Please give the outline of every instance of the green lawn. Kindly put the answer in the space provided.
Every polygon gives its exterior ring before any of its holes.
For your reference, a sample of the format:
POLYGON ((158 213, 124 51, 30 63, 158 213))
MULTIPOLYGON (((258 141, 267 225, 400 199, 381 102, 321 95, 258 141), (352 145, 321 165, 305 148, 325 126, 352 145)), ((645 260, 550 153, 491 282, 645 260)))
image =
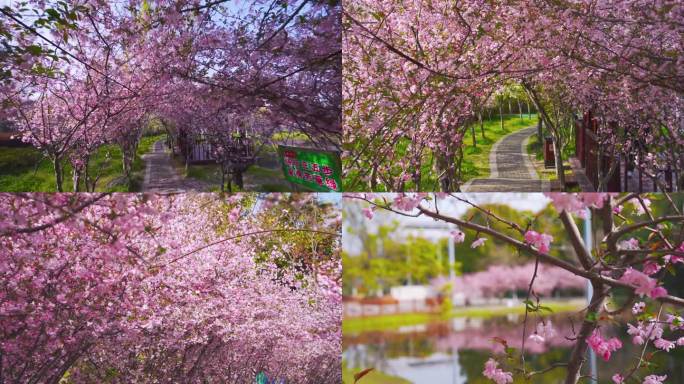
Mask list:
MULTIPOLYGON (((245 186, 254 185, 259 185, 258 191, 271 192, 277 192, 290 191, 290 187, 285 180, 280 169, 275 170, 255 165, 249 167, 243 178, 245 186)), ((220 168, 218 164, 189 165, 186 173, 184 167, 177 160, 177 168, 184 176, 198 180, 204 181, 212 185, 210 191, 215 192, 220 190, 221 177, 220 168)), ((234 192, 237 186, 233 185, 234 192)))
MULTIPOLYGON (((410 384, 411 382, 407 380, 397 377, 388 375, 382 372, 375 370, 373 370, 359 380, 358 384, 410 384)), ((350 370, 343 361, 342 368, 342 378, 343 384, 354 384, 354 375, 360 370, 350 370)))
MULTIPOLYGON (((547 168, 544 166, 543 151, 543 145, 536 134, 531 137, 526 146, 526 150, 533 160, 534 166, 541 179, 549 181, 557 181, 558 179, 556 169, 555 167, 547 168)), ((574 156, 574 142, 572 142, 564 148, 563 153, 564 163, 563 161, 565 175, 567 181, 573 174, 572 170, 568 159, 572 156, 574 156)), ((568 192, 581 192, 578 186, 567 191, 568 192)))
POLYGON ((309 137, 303 133, 297 132, 282 131, 274 133, 271 137, 271 140, 275 142, 288 142, 295 141, 306 142, 310 141, 309 137))
POLYGON ((463 178, 463 182, 476 178, 486 178, 490 176, 489 161, 489 156, 492 146, 503 137, 511 133, 530 126, 536 125, 538 118, 536 114, 527 115, 523 114, 522 120, 519 115, 510 115, 504 116, 504 126, 502 130, 500 121, 498 117, 493 119, 484 121, 484 126, 485 138, 483 138, 481 132, 479 124, 475 124, 475 134, 476 144, 473 145, 472 129, 468 129, 463 139, 464 147, 464 153, 462 166, 463 178))
MULTIPOLYGON (((356 318, 344 319, 342 326, 343 334, 352 334, 369 331, 392 330, 400 327, 427 323, 432 321, 436 321, 459 317, 469 317, 486 318, 511 314, 525 314, 525 306, 521 304, 512 308, 504 307, 478 307, 456 308, 450 314, 445 315, 418 313, 391 315, 385 315, 361 318, 356 318)), ((577 302, 557 302, 549 301, 542 304, 548 307, 555 313, 575 311, 581 308, 577 302)))
MULTIPOLYGON (((0 147, 0 191, 7 192, 24 192, 28 191, 55 192, 56 188, 52 163, 33 147, 12 148, 8 147, 0 147)), ((106 145, 97 150, 90 161, 91 173, 99 169, 101 176, 97 184, 96 190, 110 192, 129 192, 139 190, 144 172, 144 163, 140 156, 149 151, 153 143, 165 136, 163 135, 143 137, 139 146, 133 168, 132 182, 130 186, 123 182, 121 150, 117 145, 106 145)), ((64 178, 64 191, 71 191, 71 169, 70 165, 65 165, 64 178)))

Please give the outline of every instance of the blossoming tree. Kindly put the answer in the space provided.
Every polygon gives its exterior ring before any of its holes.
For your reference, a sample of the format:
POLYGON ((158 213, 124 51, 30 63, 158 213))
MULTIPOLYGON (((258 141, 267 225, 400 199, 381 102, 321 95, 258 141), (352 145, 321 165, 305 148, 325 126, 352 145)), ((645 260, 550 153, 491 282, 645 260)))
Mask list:
POLYGON ((63 191, 64 163, 72 165, 75 192, 83 179, 89 185, 88 163, 92 153, 106 143, 122 146, 124 173, 130 179, 131 154, 137 147, 143 125, 151 118, 158 118, 192 135, 228 129, 237 132, 237 125, 214 127, 215 115, 236 114, 245 120, 261 109, 267 110, 264 119, 271 128, 261 132, 255 141, 271 143, 274 130, 301 133, 318 147, 339 147, 341 126, 340 3, 335 1, 272 1, 258 0, 236 4, 226 1, 183 1, 149 0, 118 3, 95 1, 35 1, 2 6, 0 32, 7 39, 8 55, 4 55, 0 91, 2 118, 10 120, 23 134, 24 139, 40 149, 54 164, 57 190, 63 191), (26 16, 35 12, 37 19, 26 16))
POLYGON ((386 191, 459 190, 463 181, 459 177, 466 130, 481 116, 482 108, 493 97, 500 98, 505 84, 522 90, 535 107, 554 141, 558 178, 563 181, 561 154, 569 141, 565 137, 573 125, 573 116, 592 111, 599 120, 598 141, 613 158, 621 156, 652 176, 669 167, 678 172, 682 166, 682 52, 681 25, 678 21, 684 14, 684 6, 678 1, 651 2, 638 0, 550 2, 510 1, 506 2, 470 1, 377 1, 355 0, 347 3, 344 12, 344 122, 346 190, 386 191))
MULTIPOLYGON (((257 372, 288 382, 315 383, 339 381, 341 274, 339 255, 339 222, 336 209, 322 209, 314 199, 300 199, 301 216, 314 211, 306 226, 272 225, 271 217, 283 215, 277 204, 254 201, 253 195, 236 195, 228 198, 212 195, 149 196, 145 195, 48 194, 0 195, 0 287, 0 381, 54 383, 129 382, 215 382, 252 383, 257 372), (307 249, 302 242, 280 236, 275 244, 270 239, 275 233, 307 232, 331 244, 327 249, 307 249), (286 251, 289 258, 309 268, 297 270, 275 263, 286 251), (291 248, 300 250, 306 257, 291 252, 291 248), (267 249, 269 257, 261 257, 267 249)), ((287 196, 272 196, 279 201, 287 196)))
POLYGON ((467 239, 462 231, 453 231, 454 241, 470 241, 472 247, 479 247, 489 238, 508 244, 520 252, 532 256, 536 262, 528 277, 525 323, 520 336, 522 341, 520 350, 510 347, 506 340, 494 337, 493 342, 501 344, 500 354, 486 362, 483 374, 498 384, 512 383, 515 376, 526 378, 543 374, 554 369, 566 369, 566 383, 573 384, 580 380, 587 350, 591 349, 604 360, 610 360, 611 355, 622 348, 622 342, 605 331, 617 316, 631 316, 631 321, 623 331, 631 336, 631 342, 643 346, 643 352, 633 360, 633 364, 611 379, 616 383, 629 382, 662 383, 666 376, 653 371, 648 361, 652 355, 648 350, 667 353, 684 345, 684 319, 681 311, 684 306, 684 299, 668 293, 662 282, 684 264, 684 242, 681 231, 684 215, 681 211, 681 197, 667 194, 651 196, 632 194, 621 196, 613 194, 571 194, 551 193, 547 195, 557 211, 558 217, 568 235, 576 259, 573 263, 549 256, 548 252, 554 245, 552 236, 536 232, 534 218, 518 222, 503 219, 461 195, 415 193, 411 194, 348 194, 347 198, 367 201, 366 216, 372 219, 374 211, 381 209, 407 216, 424 216, 476 232, 473 238, 467 239), (572 351, 567 361, 559 361, 541 371, 530 371, 525 362, 525 343, 541 342, 555 333, 551 324, 546 324, 541 315, 545 310, 540 292, 547 288, 537 285, 544 272, 543 265, 555 266, 588 281, 593 291, 588 305, 580 314, 581 326, 566 337, 573 341, 572 351), (470 205, 489 217, 489 221, 501 223, 514 232, 517 236, 480 224, 444 213, 444 207, 455 201, 470 205), (586 216, 589 209, 598 220, 593 230, 600 241, 590 249, 584 242, 576 219, 586 216), (536 332, 526 335, 527 323, 533 316, 538 315, 536 332), (657 214, 655 201, 669 213, 657 214))

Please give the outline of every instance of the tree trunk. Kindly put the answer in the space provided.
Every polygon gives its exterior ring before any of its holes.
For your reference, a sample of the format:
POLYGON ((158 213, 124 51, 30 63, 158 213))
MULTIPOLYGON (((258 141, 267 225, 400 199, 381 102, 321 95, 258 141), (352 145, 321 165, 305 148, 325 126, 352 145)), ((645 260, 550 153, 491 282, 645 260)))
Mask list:
POLYGON ((54 158, 53 156, 53 166, 55 177, 56 186, 57 192, 63 192, 63 172, 62 165, 61 165, 59 157, 55 156, 54 158))
POLYGON ((483 140, 486 139, 485 134, 483 122, 482 114, 481 110, 479 113, 478 111, 478 116, 480 127, 481 133, 483 140))
POLYGON ((527 109, 528 119, 531 119, 531 113, 529 100, 526 100, 527 109))
POLYGON ((539 118, 543 121, 552 136, 554 148, 554 155, 556 166, 557 175, 561 186, 561 190, 565 191, 565 178, 560 150, 561 146, 559 142, 560 138, 560 135, 557 130, 557 127, 553 125, 550 119, 543 108, 540 97, 537 94, 534 88, 523 82, 523 86, 534 104, 539 114, 539 118))
POLYGON ((518 106, 518 110, 520 117, 521 121, 523 118, 523 113, 520 101, 518 98, 517 102, 518 106))
POLYGON ((241 170, 239 171, 234 171, 233 176, 233 181, 237 186, 238 188, 242 189, 244 188, 243 175, 243 171, 241 170))
POLYGON ((543 130, 542 124, 543 124, 541 117, 539 120, 538 118, 537 131, 537 135, 540 143, 544 143, 543 130))
POLYGON ((560 183, 561 191, 565 191, 565 179, 564 170, 561 153, 561 147, 559 141, 558 135, 552 131, 553 144, 554 148, 554 154, 556 166, 557 175, 560 183))
POLYGON ((371 192, 372 191, 375 191, 377 186, 377 165, 374 165, 371 172, 371 175, 369 183, 371 192))
POLYGON ((499 113, 501 128, 502 132, 504 129, 503 110, 503 105, 501 102, 499 105, 499 113))
MULTIPOLYGON (((584 320, 582 324, 568 364, 565 384, 577 384, 581 375, 581 369, 588 349, 587 338, 592 334, 596 327, 595 321, 584 320)), ((592 282, 592 286, 594 292, 591 298, 591 303, 587 309, 588 313, 599 313, 603 306, 605 301, 607 291, 603 284, 592 282)))
POLYGON ((476 138, 475 125, 473 124, 471 124, 471 131, 473 143, 473 147, 475 148, 477 147, 476 138))
POLYGON ((452 174, 449 170, 450 166, 450 161, 451 156, 447 153, 443 155, 437 155, 436 166, 438 171, 437 173, 442 175, 438 181, 440 191, 445 192, 449 192, 453 191, 453 183, 452 174))
POLYGON ((123 169, 124 177, 129 180, 130 180, 131 168, 131 163, 130 157, 128 151, 124 148, 122 148, 122 157, 123 169))
POLYGON ((79 186, 81 178, 81 172, 77 171, 76 167, 72 168, 72 173, 73 191, 75 192, 79 192, 79 186))

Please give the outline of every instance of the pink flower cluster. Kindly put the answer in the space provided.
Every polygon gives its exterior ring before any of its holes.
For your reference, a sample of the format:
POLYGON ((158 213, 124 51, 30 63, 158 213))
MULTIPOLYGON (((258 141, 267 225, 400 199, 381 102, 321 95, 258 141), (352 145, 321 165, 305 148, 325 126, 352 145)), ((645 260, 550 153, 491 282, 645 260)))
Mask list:
POLYGON ((643 321, 639 321, 636 327, 629 323, 627 333, 632 336, 633 336, 632 341, 634 344, 641 345, 648 339, 653 340, 661 338, 663 334, 663 330, 659 323, 653 322, 649 322, 645 324, 643 321))
POLYGON ((636 315, 644 311, 646 304, 643 302, 638 302, 633 305, 632 312, 635 316, 636 315))
POLYGON ((394 206, 397 210, 405 211, 409 212, 412 211, 419 206, 421 201, 427 196, 427 193, 423 193, 409 194, 400 193, 395 197, 393 202, 394 206))
POLYGON ((549 338, 553 337, 557 333, 553 327, 551 320, 547 320, 544 322, 539 322, 534 333, 529 337, 530 340, 541 344, 545 342, 549 338))
POLYGON ((623 250, 636 250, 640 248, 639 240, 634 238, 629 238, 631 239, 620 241, 617 245, 618 249, 623 250))
POLYGON ((635 293, 641 296, 647 295, 652 298, 662 297, 667 295, 667 290, 661 286, 657 286, 657 281, 646 274, 630 267, 625 272, 619 280, 620 281, 635 287, 635 293))
POLYGON ((643 383, 641 384, 661 384, 667 379, 667 375, 657 376, 659 375, 650 375, 645 377, 643 383))
POLYGON ((588 345, 599 355, 606 361, 610 360, 611 353, 622 347, 622 344, 618 338, 612 338, 608 340, 603 338, 598 330, 594 330, 592 334, 587 340, 588 345))
MULTIPOLYGON (((667 375, 660 376, 656 375, 650 375, 646 377, 645 377, 643 382, 641 383, 644 384, 662 384, 663 382, 667 377, 667 375)), ((612 376, 612 381, 616 384, 620 384, 624 383, 624 377, 620 374, 616 374, 612 376)))
POLYGON ((545 193, 545 196, 549 198, 558 212, 566 211, 584 218, 586 208, 592 207, 597 208, 602 208, 607 198, 616 194, 612 193, 584 193, 580 194, 566 193, 559 193, 554 192, 550 193, 545 193))
POLYGON ((513 383, 512 373, 505 371, 498 367, 498 362, 490 357, 485 364, 485 368, 483 372, 484 376, 492 380, 498 384, 506 384, 513 383))
POLYGON ((525 242, 529 244, 534 246, 540 253, 547 254, 550 249, 550 244, 553 240, 553 236, 549 235, 530 230, 526 232, 524 236, 525 242))

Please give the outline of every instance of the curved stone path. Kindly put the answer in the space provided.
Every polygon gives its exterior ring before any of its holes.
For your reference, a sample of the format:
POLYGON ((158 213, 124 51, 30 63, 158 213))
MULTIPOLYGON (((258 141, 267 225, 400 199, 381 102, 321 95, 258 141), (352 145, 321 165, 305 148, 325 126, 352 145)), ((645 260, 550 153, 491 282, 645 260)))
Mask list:
POLYGON ((548 183, 540 179, 531 162, 526 150, 527 141, 536 131, 536 125, 513 132, 505 136, 493 145, 489 156, 490 170, 490 177, 485 179, 472 179, 461 187, 463 192, 538 192, 548 190, 548 183))
POLYGON ((173 193, 189 191, 201 191, 206 189, 198 183, 184 178, 174 168, 170 154, 166 150, 165 140, 160 140, 154 143, 151 151, 143 155, 142 158, 146 164, 145 174, 141 192, 162 193, 173 193))

